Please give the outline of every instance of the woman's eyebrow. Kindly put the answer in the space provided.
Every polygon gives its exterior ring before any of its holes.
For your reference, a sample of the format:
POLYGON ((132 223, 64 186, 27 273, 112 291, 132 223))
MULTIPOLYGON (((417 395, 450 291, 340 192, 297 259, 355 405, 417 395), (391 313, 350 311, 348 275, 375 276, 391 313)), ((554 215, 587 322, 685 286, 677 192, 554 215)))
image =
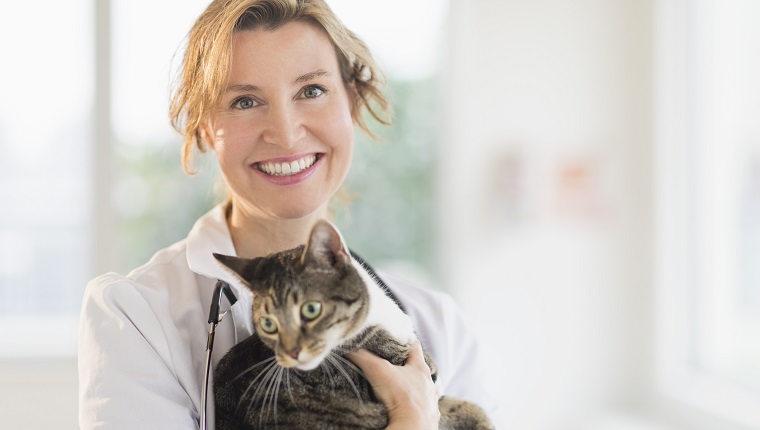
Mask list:
POLYGON ((293 84, 298 84, 306 82, 322 76, 329 76, 330 73, 322 69, 318 69, 318 70, 304 74, 300 76, 294 80, 293 84))
POLYGON ((260 88, 254 85, 246 84, 234 84, 227 87, 226 92, 255 92, 260 90, 260 88))

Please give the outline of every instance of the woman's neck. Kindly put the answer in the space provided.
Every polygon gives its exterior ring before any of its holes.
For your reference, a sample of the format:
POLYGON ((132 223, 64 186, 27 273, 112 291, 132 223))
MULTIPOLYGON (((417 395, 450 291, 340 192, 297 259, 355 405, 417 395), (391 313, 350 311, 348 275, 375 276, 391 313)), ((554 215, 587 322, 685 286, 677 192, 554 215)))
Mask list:
POLYGON ((327 206, 320 209, 302 218, 296 219, 279 219, 261 214, 248 212, 239 205, 228 203, 232 206, 228 211, 227 222, 236 252, 239 257, 250 258, 262 257, 272 253, 293 248, 305 243, 313 225, 318 219, 327 217, 327 206))

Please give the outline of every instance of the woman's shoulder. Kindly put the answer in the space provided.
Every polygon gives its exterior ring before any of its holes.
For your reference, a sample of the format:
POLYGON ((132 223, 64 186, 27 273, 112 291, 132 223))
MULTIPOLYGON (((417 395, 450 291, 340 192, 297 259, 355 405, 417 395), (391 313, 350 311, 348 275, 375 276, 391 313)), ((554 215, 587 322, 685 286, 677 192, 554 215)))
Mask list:
POLYGON ((109 272, 96 277, 89 281, 85 290, 85 299, 95 296, 103 296, 117 294, 121 291, 128 291, 165 288, 176 283, 177 280, 191 275, 186 259, 186 240, 182 240, 170 246, 157 251, 147 262, 132 270, 126 275, 114 272, 109 272))

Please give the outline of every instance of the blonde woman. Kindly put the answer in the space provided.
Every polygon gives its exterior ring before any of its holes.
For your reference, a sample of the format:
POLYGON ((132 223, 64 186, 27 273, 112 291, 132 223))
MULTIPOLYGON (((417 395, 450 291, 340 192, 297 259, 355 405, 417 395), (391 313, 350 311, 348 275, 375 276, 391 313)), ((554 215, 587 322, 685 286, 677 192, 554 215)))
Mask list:
MULTIPOLYGON (((251 335, 251 298, 237 281, 213 259, 212 252, 253 258, 303 244, 315 220, 328 217, 328 203, 341 186, 351 164, 354 126, 366 129, 363 119, 365 110, 381 122, 387 122, 388 104, 381 91, 382 76, 366 46, 336 18, 323 0, 217 0, 208 5, 191 30, 180 76, 171 104, 172 122, 184 137, 183 158, 186 170, 191 170, 193 153, 215 151, 229 199, 199 219, 185 240, 157 252, 150 261, 125 276, 110 273, 94 279, 87 286, 82 309, 79 352, 81 428, 138 428, 191 429, 199 427, 204 370, 208 310, 215 283, 221 279, 231 284, 239 299, 217 329, 213 364, 236 343, 251 335)), ((364 371, 390 415, 389 429, 437 429, 437 391, 471 400, 489 409, 494 401, 485 393, 474 340, 468 332, 456 306, 449 296, 415 286, 387 274, 380 274, 413 319, 422 342, 439 366, 439 387, 434 386, 418 349, 404 366, 394 366, 362 349, 351 357, 364 371)))

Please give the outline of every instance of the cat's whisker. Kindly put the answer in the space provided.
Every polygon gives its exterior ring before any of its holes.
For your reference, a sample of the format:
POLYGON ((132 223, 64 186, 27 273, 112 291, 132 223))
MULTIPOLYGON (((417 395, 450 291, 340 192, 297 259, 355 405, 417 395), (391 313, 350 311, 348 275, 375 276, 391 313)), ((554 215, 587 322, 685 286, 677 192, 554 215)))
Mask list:
POLYGON ((274 418, 275 424, 276 424, 278 420, 277 415, 277 403, 279 395, 279 392, 282 381, 282 375, 285 369, 281 367, 278 372, 277 375, 275 388, 275 392, 273 401, 274 405, 274 418))
POLYGON ((274 411, 275 418, 276 416, 276 406, 275 399, 277 394, 273 395, 273 391, 276 393, 277 378, 282 368, 278 366, 272 374, 267 383, 263 401, 264 401, 264 407, 266 411, 265 415, 268 419, 270 412, 274 411))
POLYGON ((289 396, 292 403, 295 404, 296 402, 292 394, 291 386, 290 381, 290 373, 291 375, 290 369, 285 369, 287 387, 289 396))
POLYGON ((232 377, 232 381, 236 380, 243 376, 252 371, 256 368, 265 364, 267 364, 275 360, 275 356, 273 356, 256 364, 246 369, 242 372, 233 378, 232 377))
POLYGON ((360 375, 366 380, 368 380, 365 373, 357 366, 352 362, 344 357, 336 354, 335 357, 336 358, 345 364, 360 375))
MULTIPOLYGON (((250 383, 246 389, 241 396, 237 406, 236 411, 240 408, 241 404, 250 390, 256 383, 260 378, 265 377, 269 370, 274 366, 276 366, 276 363, 272 362, 259 373, 250 383)), ((254 395, 249 403, 248 408, 250 409, 252 403, 256 396, 254 393, 254 395)))
POLYGON ((278 367, 274 369, 271 375, 265 385, 265 389, 263 395, 263 402, 265 403, 267 412, 267 418, 269 415, 269 413, 272 409, 272 403, 271 401, 273 397, 272 392, 277 379, 277 376, 281 368, 282 367, 278 367))
POLYGON ((330 354, 327 358, 345 378, 352 388, 357 396, 357 397, 361 402, 361 396, 359 391, 346 370, 342 367, 341 363, 334 359, 334 354, 330 354))
POLYGON ((335 387, 335 382, 333 378, 333 375, 328 364, 329 364, 327 360, 325 360, 320 364, 320 368, 322 368, 330 381, 331 385, 331 386, 334 390, 335 387))
MULTIPOLYGON (((262 406, 262 413, 266 402, 266 388, 273 377, 279 367, 275 362, 267 368, 266 374, 260 383, 253 395, 249 403, 248 410, 246 416, 246 421, 248 416, 252 411, 254 403, 262 392, 262 389, 264 389, 264 399, 260 402, 262 406)), ((260 420, 263 420, 262 416, 260 416, 260 420)))

